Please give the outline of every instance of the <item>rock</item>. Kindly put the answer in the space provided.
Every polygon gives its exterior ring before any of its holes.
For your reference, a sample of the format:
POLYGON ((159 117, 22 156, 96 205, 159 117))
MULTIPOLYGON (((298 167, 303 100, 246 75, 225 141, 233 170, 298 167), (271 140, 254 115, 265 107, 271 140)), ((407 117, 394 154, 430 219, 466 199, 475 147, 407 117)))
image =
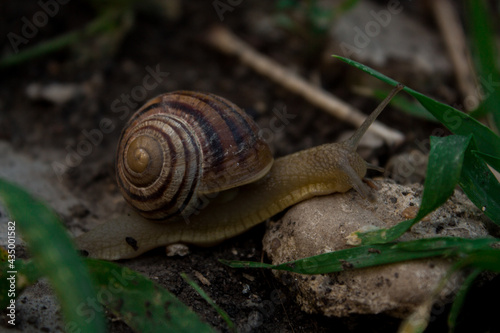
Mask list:
MULTIPOLYGON (((0 140, 0 178, 16 184, 42 201, 51 208, 65 221, 76 224, 80 217, 89 215, 89 207, 96 208, 84 200, 77 197, 58 179, 57 175, 49 163, 40 159, 35 159, 14 149, 9 143, 0 140)), ((9 326, 9 332, 62 332, 67 331, 61 317, 57 300, 48 284, 44 279, 29 287, 21 293, 16 301, 16 328, 9 326)), ((8 241, 7 236, 8 221, 13 221, 7 210, 0 203, 0 246, 7 248, 8 241)), ((16 233, 16 258, 22 258, 27 255, 24 242, 18 229, 16 233)), ((51 154, 50 149, 44 149, 44 154, 51 154)), ((3 330, 6 325, 0 326, 0 332, 3 330)))
POLYGON ((69 332, 63 321, 58 301, 54 295, 50 286, 46 280, 41 280, 33 286, 28 287, 16 301, 16 327, 10 326, 8 332, 47 332, 56 333, 69 332))
POLYGON ((413 149, 413 150, 396 155, 390 158, 385 168, 386 169, 385 176, 396 181, 398 184, 409 185, 415 183, 423 183, 425 178, 428 159, 427 155, 417 149, 413 149))
MULTIPOLYGON (((274 265, 331 251, 347 248, 346 238, 354 231, 376 227, 385 228, 392 226, 405 219, 415 217, 422 193, 421 185, 406 186, 396 185, 385 180, 375 182, 380 188, 376 192, 377 201, 373 203, 363 199, 354 191, 322 197, 317 197, 299 204, 290 209, 280 221, 271 224, 263 240, 264 248, 274 265)), ((291 289, 303 310, 310 313, 321 313, 328 316, 347 316, 351 314, 371 314, 384 313, 397 317, 404 317, 430 296, 436 285, 449 269, 451 262, 441 258, 433 258, 392 264, 356 270, 348 270, 337 273, 318 275, 303 275, 281 271, 274 271, 275 276, 291 289)), ((411 231, 402 236, 399 240, 407 240, 443 236, 451 236, 473 238, 484 237, 488 234, 483 224, 487 219, 469 200, 464 194, 456 191, 448 202, 413 227, 411 231)), ((458 275, 450 280, 450 285, 440 294, 440 301, 444 302, 459 287, 462 277, 458 275)))
POLYGON ((55 104, 60 105, 64 104, 84 94, 82 86, 76 84, 64 83, 52 83, 47 85, 43 85, 39 83, 32 83, 27 86, 26 90, 26 94, 30 99, 35 100, 42 100, 50 102, 55 104))
POLYGON ((182 257, 187 255, 190 253, 189 248, 187 245, 183 244, 171 244, 166 247, 166 255, 169 257, 178 256, 182 257))
MULTIPOLYGON (((82 207, 82 203, 70 193, 68 189, 64 187, 62 183, 58 181, 55 173, 49 164, 32 158, 22 153, 18 153, 11 145, 4 141, 0 141, 0 167, 0 178, 16 184, 32 194, 36 197, 43 200, 46 204, 54 209, 63 219, 68 219, 72 216, 72 212, 79 207, 82 207)), ((7 211, 0 203, 0 245, 5 246, 7 243, 7 222, 11 220, 7 211)), ((16 232, 17 242, 18 245, 23 244, 23 241, 16 232)))
POLYGON ((411 63, 413 68, 407 71, 420 75, 424 74, 445 77, 451 73, 452 69, 443 47, 440 36, 419 20, 412 16, 407 6, 395 1, 391 1, 382 6, 372 2, 362 1, 341 16, 335 23, 330 31, 331 41, 325 52, 325 56, 331 59, 331 54, 337 54, 371 66, 382 67, 392 65, 396 62, 407 64, 411 63))

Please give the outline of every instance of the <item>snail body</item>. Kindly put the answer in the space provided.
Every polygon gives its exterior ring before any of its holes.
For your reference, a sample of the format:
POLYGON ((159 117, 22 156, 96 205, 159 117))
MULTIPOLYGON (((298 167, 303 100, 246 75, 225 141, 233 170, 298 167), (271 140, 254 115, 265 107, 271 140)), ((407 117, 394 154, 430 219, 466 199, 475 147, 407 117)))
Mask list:
MULTIPOLYGON (((372 167, 359 156, 355 150, 361 137, 393 95, 403 87, 398 87, 365 121, 350 139, 339 143, 328 143, 273 160, 267 146, 256 134, 258 129, 251 119, 232 103, 215 95, 187 92, 178 92, 162 95, 149 102, 135 113, 122 133, 117 154, 117 175, 119 187, 129 203, 137 206, 134 211, 105 223, 75 239, 78 248, 91 257, 112 260, 135 257, 154 248, 176 243, 187 243, 202 246, 210 246, 240 234, 289 207, 311 197, 346 191, 353 188, 365 197, 371 197, 370 190, 362 181, 367 169, 372 167), (229 128, 229 138, 221 140, 222 156, 209 158, 189 155, 181 146, 180 155, 203 166, 200 170, 189 173, 183 165, 182 170, 169 176, 162 171, 150 171, 147 166, 158 165, 169 168, 171 164, 163 159, 152 161, 156 154, 178 158, 177 153, 164 154, 166 146, 169 153, 173 143, 152 143, 153 148, 148 152, 145 142, 151 138, 165 139, 163 135, 152 133, 152 118, 159 118, 165 123, 165 112, 172 108, 171 100, 200 101, 202 107, 218 108, 222 106, 239 120, 240 127, 235 122, 224 120, 226 113, 214 117, 224 119, 219 126, 229 128), (185 174, 201 181, 196 185, 190 185, 189 190, 177 190, 171 193, 164 189, 163 181, 167 179, 175 184, 192 183, 174 178, 185 174), (163 189, 160 195, 145 194, 144 200, 139 197, 147 189, 163 189), (172 196, 162 203, 147 204, 150 198, 164 198, 168 195, 172 196), (243 135, 247 135, 244 143, 230 143, 243 135), (148 180, 137 180, 142 171, 148 180), (216 171, 209 169, 215 160, 216 171), (140 117, 149 112, 149 116, 139 121, 140 117), (131 179, 136 183, 130 185, 125 182, 131 179), (187 193, 183 200, 176 199, 187 193), (243 134, 249 129, 253 134, 243 134), (131 167, 129 162, 138 163, 131 167)), ((195 150, 199 151, 210 150, 213 146, 200 144, 195 150)), ((213 136, 205 135, 205 139, 212 138, 212 145, 216 140, 213 136)), ((197 122, 190 119, 184 127, 197 122)), ((182 142, 192 142, 184 137, 182 142)), ((181 103, 184 110, 189 106, 181 103)), ((219 139, 228 134, 219 134, 219 139)))

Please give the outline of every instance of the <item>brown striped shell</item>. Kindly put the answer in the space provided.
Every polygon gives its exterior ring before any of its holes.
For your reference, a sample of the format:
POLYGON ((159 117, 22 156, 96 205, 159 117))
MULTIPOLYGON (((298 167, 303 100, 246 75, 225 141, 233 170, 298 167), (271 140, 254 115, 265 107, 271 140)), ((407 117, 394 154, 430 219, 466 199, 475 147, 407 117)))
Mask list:
POLYGON ((252 119, 242 110, 230 101, 216 95, 186 91, 178 91, 161 95, 149 101, 134 114, 122 132, 118 146, 116 164, 117 182, 126 200, 146 218, 163 220, 179 217, 186 218, 202 205, 201 195, 218 192, 252 182, 264 176, 271 167, 273 160, 269 147, 258 135, 259 129, 252 119))

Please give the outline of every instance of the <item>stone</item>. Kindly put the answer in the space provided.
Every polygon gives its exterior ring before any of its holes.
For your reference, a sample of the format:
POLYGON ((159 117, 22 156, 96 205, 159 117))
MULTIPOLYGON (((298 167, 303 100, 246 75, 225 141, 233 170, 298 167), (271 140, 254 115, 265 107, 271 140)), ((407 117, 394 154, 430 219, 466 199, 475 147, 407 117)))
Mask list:
MULTIPOLYGON (((404 186, 394 184, 387 180, 374 182, 380 188, 375 191, 376 202, 371 202, 362 198, 354 191, 313 198, 298 204, 290 209, 281 220, 270 224, 263 241, 264 249, 274 265, 327 252, 348 248, 347 239, 350 234, 360 229, 385 228, 392 226, 405 219, 414 217, 418 209, 423 189, 421 185, 404 186)), ((447 273, 452 263, 448 260, 439 258, 431 258, 360 269, 349 269, 336 273, 317 275, 304 275, 282 271, 273 271, 276 277, 289 288, 304 311, 339 317, 348 316, 352 314, 374 314, 383 313, 397 317, 404 317, 429 298, 437 284, 447 273)), ((464 194, 456 190, 454 194, 446 203, 417 224, 398 240, 409 240, 423 238, 448 236, 472 238, 487 237, 488 233, 483 223, 489 220, 469 200, 464 194)), ((447 303, 458 288, 463 278, 460 274, 455 274, 438 297, 438 302, 447 303)))

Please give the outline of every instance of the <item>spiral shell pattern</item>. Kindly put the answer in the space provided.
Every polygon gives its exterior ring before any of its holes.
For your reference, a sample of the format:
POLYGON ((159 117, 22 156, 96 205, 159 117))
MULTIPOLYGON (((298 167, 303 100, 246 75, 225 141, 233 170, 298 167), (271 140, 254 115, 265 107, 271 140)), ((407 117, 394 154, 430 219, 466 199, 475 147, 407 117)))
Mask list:
POLYGON ((258 127, 246 113, 229 101, 216 95, 185 91, 179 91, 161 95, 149 101, 133 115, 122 132, 118 146, 116 164, 117 182, 126 200, 146 218, 158 220, 168 220, 181 217, 186 219, 203 204, 202 195, 218 192, 255 181, 267 173, 273 162, 272 156, 268 146, 258 135, 258 127))

